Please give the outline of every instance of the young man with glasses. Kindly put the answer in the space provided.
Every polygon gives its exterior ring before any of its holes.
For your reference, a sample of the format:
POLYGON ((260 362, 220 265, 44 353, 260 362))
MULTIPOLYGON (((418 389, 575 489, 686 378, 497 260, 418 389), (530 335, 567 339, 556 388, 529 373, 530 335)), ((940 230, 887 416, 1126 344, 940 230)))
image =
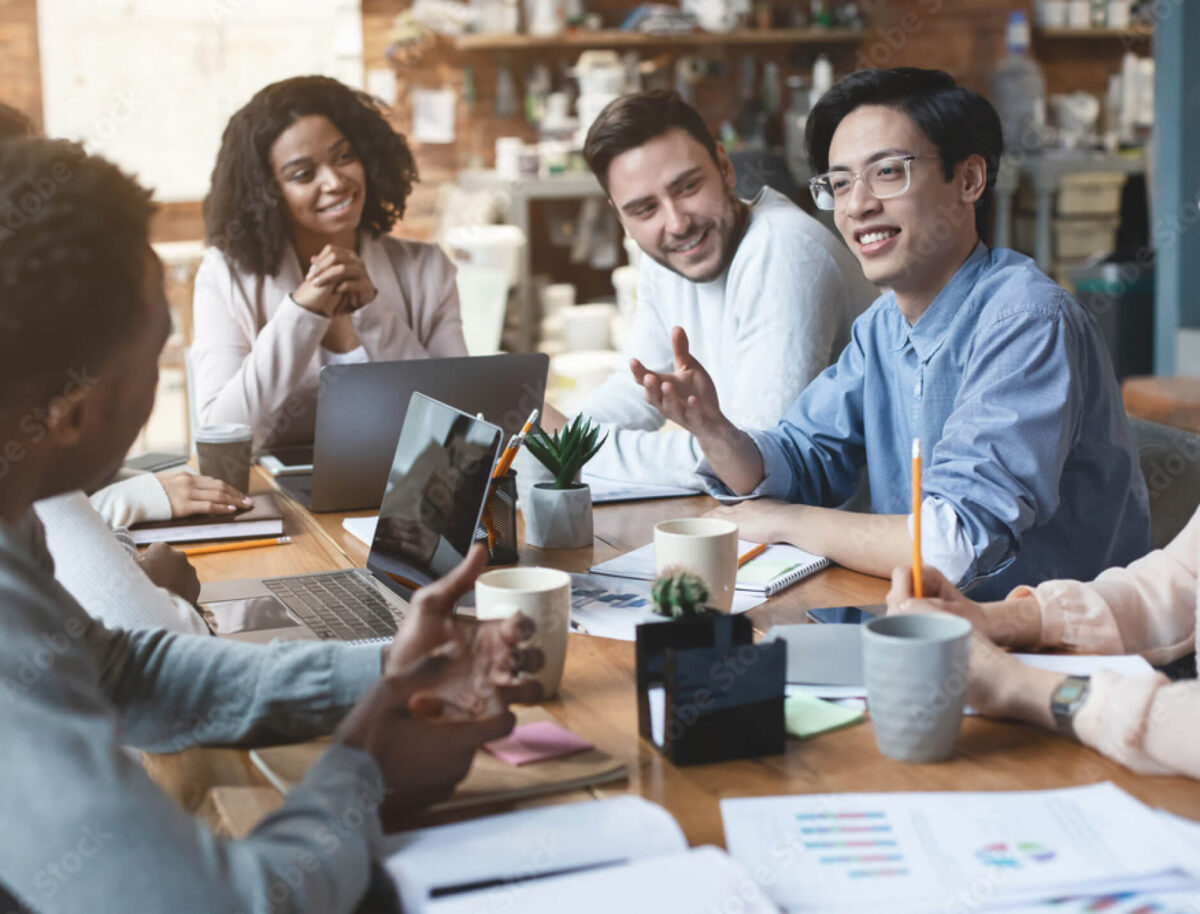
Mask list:
POLYGON ((720 508, 749 540, 791 542, 854 569, 883 576, 910 557, 911 441, 920 438, 924 448, 922 523, 925 561, 984 600, 1003 595, 1012 585, 1056 577, 1092 578, 1105 567, 1128 562, 1150 549, 1148 499, 1110 361, 1093 318, 1024 256, 983 244, 1002 144, 999 120, 990 103, 939 71, 906 68, 858 72, 839 83, 814 106, 806 127, 815 201, 834 212, 836 224, 870 280, 889 289, 855 324, 843 356, 808 387, 773 430, 744 432, 726 417, 708 373, 690 352, 684 330, 672 330, 676 370, 671 375, 632 366, 649 402, 693 433, 706 458, 700 465, 715 495, 742 504, 720 508), (863 467, 869 476, 873 514, 833 510, 851 497, 863 467))
MULTIPOLYGON (((849 340, 851 323, 878 294, 836 236, 780 193, 766 186, 750 201, 735 196, 736 177, 731 161, 709 132, 700 115, 675 92, 663 90, 624 95, 607 106, 590 129, 583 152, 621 222, 645 254, 639 266, 638 304, 624 354, 656 369, 670 370, 672 355, 667 332, 674 325, 685 327, 698 354, 712 365, 714 382, 730 415, 736 422, 754 426, 774 424, 811 380, 835 360, 849 340)), ((606 478, 700 488, 705 482, 694 472, 700 453, 694 438, 678 430, 664 431, 665 418, 648 404, 627 372, 619 371, 589 393, 580 411, 605 425, 609 438, 587 469, 606 478)), ((542 425, 555 428, 562 419, 550 410, 542 425)), ((527 479, 535 469, 527 459, 519 470, 527 479)))

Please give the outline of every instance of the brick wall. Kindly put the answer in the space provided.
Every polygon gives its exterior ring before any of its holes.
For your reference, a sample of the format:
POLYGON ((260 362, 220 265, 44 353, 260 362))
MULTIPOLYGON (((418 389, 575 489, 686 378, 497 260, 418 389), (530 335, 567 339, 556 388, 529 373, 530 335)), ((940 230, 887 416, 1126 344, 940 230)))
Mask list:
MULTIPOLYGON (((492 115, 497 71, 507 65, 520 96, 526 69, 537 63, 573 63, 578 54, 550 51, 456 53, 449 41, 440 40, 412 66, 397 68, 398 96, 394 117, 398 128, 410 133, 409 88, 449 86, 459 92, 456 144, 414 146, 422 177, 399 232, 427 238, 436 223, 437 188, 475 160, 491 165, 496 136, 517 134, 531 141, 535 134, 522 118, 498 118, 492 115), (461 100, 466 68, 470 68, 475 88, 475 102, 461 100)), ((1004 52, 1004 31, 1009 9, 1030 6, 1029 0, 861 0, 869 22, 867 36, 858 48, 828 48, 839 75, 859 66, 917 65, 944 68, 969 87, 986 92, 991 71, 1004 52)), ((0 98, 29 113, 40 125, 42 104, 38 55, 36 0, 0 0, 0 98)), ((1120 41, 1035 42, 1050 93, 1082 89, 1103 96, 1109 74, 1117 69, 1125 47, 1120 41)), ((724 78, 709 78, 698 86, 698 104, 712 128, 737 114, 738 63, 742 54, 751 53, 760 61, 775 59, 784 74, 809 72, 817 49, 756 48, 710 49, 703 56, 724 66, 724 78)), ((388 31, 396 15, 410 6, 409 0, 362 0, 365 67, 391 67, 384 55, 388 31)), ((155 234, 164 240, 199 236, 202 230, 194 203, 164 206, 155 234)), ((586 0, 587 9, 601 13, 607 26, 615 26, 636 3, 631 0, 586 0)), ((1148 53, 1148 42, 1135 47, 1141 53, 1148 53)), ((668 47, 662 53, 678 53, 668 47)))
POLYGON ((37 27, 37 13, 36 0, 0 0, 0 100, 25 112, 40 126, 42 122, 42 102, 37 27))

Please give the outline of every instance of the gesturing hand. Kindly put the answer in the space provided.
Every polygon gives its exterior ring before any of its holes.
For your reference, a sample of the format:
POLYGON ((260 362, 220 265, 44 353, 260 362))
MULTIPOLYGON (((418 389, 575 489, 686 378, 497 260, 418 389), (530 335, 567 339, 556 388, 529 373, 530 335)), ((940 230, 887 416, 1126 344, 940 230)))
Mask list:
POLYGON ((533 621, 519 614, 504 620, 482 623, 453 615, 456 601, 473 587, 475 580, 486 565, 487 551, 483 544, 476 544, 461 563, 445 576, 415 593, 403 623, 385 654, 385 673, 398 673, 411 669, 413 664, 432 655, 445 661, 446 671, 435 690, 426 692, 459 710, 474 714, 486 713, 486 709, 511 702, 534 701, 540 699, 540 685, 519 679, 521 672, 535 672, 543 666, 544 658, 540 651, 522 646, 534 633, 533 621))
POLYGON ((674 373, 662 373, 650 371, 638 359, 631 359, 630 366, 634 378, 644 389, 645 399, 665 416, 698 437, 718 431, 727 421, 721 412, 717 392, 711 377, 698 360, 690 354, 688 340, 684 330, 677 326, 672 329, 672 345, 674 357, 674 373))
POLYGON ((378 292, 371 282, 362 259, 352 250, 327 244, 312 260, 304 280, 291 297, 300 306, 330 318, 350 313, 374 300, 378 292))

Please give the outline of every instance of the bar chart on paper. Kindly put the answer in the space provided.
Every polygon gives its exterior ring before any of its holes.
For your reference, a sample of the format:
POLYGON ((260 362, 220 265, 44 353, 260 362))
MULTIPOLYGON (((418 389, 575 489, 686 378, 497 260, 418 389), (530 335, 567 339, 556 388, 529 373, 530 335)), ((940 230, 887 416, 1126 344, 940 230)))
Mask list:
POLYGON ((804 848, 814 853, 819 866, 844 869, 845 878, 852 879, 882 878, 908 875, 904 856, 900 851, 887 813, 879 811, 844 811, 830 812, 798 813, 796 817, 798 832, 804 848))
POLYGON ((942 910, 953 901, 978 910, 1006 908, 1074 895, 1134 890, 1159 891, 1200 886, 1184 865, 1180 848, 1154 812, 1110 783, 1044 792, 841 794, 725 799, 720 802, 726 842, 732 856, 753 872, 777 904, 788 912, 900 912, 942 910))

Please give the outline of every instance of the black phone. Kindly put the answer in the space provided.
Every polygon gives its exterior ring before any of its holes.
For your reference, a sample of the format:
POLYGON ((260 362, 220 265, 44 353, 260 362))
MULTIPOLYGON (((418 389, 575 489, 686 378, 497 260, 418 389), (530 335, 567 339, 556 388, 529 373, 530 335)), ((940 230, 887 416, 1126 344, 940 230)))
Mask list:
POLYGON ((806 614, 811 621, 818 623, 849 624, 863 624, 872 620, 886 611, 886 607, 881 604, 866 607, 848 606, 827 607, 809 610, 806 614))

